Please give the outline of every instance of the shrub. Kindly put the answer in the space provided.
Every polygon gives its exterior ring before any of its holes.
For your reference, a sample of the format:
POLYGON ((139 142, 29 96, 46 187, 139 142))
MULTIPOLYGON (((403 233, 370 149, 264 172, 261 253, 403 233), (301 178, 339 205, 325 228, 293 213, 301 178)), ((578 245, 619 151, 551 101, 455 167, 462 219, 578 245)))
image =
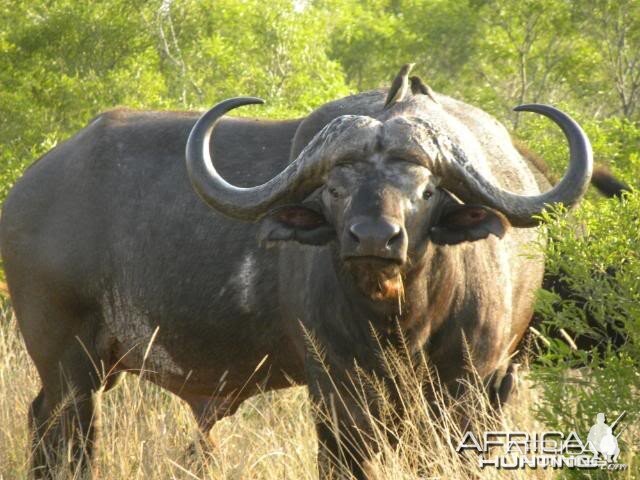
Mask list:
MULTIPOLYGON (((543 317, 542 334, 547 341, 539 343, 540 355, 530 374, 542 393, 535 411, 539 419, 549 426, 564 431, 573 430, 586 433, 599 412, 605 412, 609 424, 623 411, 628 412, 621 426, 614 433, 634 424, 640 416, 640 285, 640 194, 636 191, 619 200, 586 201, 572 216, 564 215, 563 209, 556 209, 543 215, 548 223, 549 241, 546 247, 548 273, 559 276, 567 285, 575 298, 561 300, 557 294, 542 289, 537 302, 538 313, 543 317), (589 350, 574 349, 570 340, 553 334, 561 329, 574 339, 589 340, 589 350), (621 345, 613 345, 612 335, 620 335, 627 340, 621 345)), ((638 430, 631 428, 620 437, 622 461, 629 464, 632 477, 640 472, 640 465, 633 463, 634 447, 639 441, 638 430)))

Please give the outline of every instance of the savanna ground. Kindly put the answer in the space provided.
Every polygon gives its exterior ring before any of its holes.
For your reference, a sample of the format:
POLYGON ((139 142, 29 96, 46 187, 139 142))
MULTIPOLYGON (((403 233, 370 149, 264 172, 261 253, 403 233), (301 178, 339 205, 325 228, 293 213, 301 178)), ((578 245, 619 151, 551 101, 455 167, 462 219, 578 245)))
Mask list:
MULTIPOLYGON (((218 449, 213 456, 202 452, 188 454, 188 446, 197 438, 197 428, 190 409, 177 398, 134 375, 129 375, 119 386, 105 395, 103 401, 103 427, 101 447, 97 460, 101 476, 110 479, 205 479, 317 479, 316 460, 317 444, 305 387, 293 387, 285 391, 263 394, 245 402, 236 414, 219 422, 213 430, 213 436, 218 443, 218 449)), ((0 480, 26 478, 29 464, 27 410, 29 404, 39 389, 38 377, 19 336, 11 310, 5 305, 0 326, 0 462, 0 480)), ((446 436, 448 426, 441 432, 434 428, 430 433, 432 438, 413 439, 408 433, 399 454, 392 455, 382 467, 384 478, 395 479, 417 478, 417 470, 426 468, 432 472, 423 478, 466 478, 474 469, 469 466, 473 463, 457 455, 446 436)), ((543 428, 530 413, 530 406, 538 399, 535 391, 521 386, 517 397, 507 409, 503 425, 534 432, 543 428)), ((488 469, 481 478, 552 478, 551 472, 503 473, 488 469)), ((60 478, 74 478, 70 473, 60 478)))
MULTIPOLYGON (((221 421, 214 428, 212 434, 218 445, 214 453, 189 450, 189 445, 197 444, 197 428, 190 409, 177 398, 137 376, 127 375, 124 381, 103 397, 103 426, 100 449, 96 459, 101 479, 317 479, 316 461, 317 445, 309 401, 304 387, 295 387, 282 391, 263 394, 246 401, 236 414, 221 421)), ((450 416, 435 422, 419 394, 408 394, 405 400, 412 403, 411 425, 405 424, 398 450, 393 452, 383 441, 384 455, 375 465, 380 478, 392 480, 439 478, 457 479, 474 478, 485 479, 514 478, 552 479, 565 477, 551 470, 501 471, 490 468, 479 470, 474 454, 467 458, 456 453, 454 438, 460 438, 460 431, 450 416)), ((27 426, 27 408, 39 388, 38 377, 18 333, 14 317, 8 303, 4 301, 0 327, 0 480, 27 478, 29 465, 29 434, 27 426)), ((545 427, 532 413, 542 395, 524 375, 499 421, 490 418, 486 400, 475 390, 477 410, 475 416, 479 430, 514 430, 530 432, 544 431, 545 427)), ((632 441, 620 460, 629 464, 627 472, 616 473, 614 478, 635 479, 639 473, 637 451, 632 441)), ((637 440, 640 433, 637 425, 631 425, 625 436, 637 440)), ((80 478, 65 469, 58 473, 59 480, 80 478)), ((585 478, 600 478, 595 473, 585 478)))

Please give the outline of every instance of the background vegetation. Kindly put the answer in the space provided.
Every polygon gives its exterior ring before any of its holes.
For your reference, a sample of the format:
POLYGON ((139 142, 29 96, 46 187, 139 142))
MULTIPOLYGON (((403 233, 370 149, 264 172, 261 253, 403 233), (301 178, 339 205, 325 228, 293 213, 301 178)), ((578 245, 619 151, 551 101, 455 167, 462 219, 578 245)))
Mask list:
MULTIPOLYGON (((592 140, 597 163, 605 164, 629 184, 637 187, 640 170, 640 2, 633 0, 596 0, 584 3, 567 0, 231 0, 105 0, 100 2, 0 0, 0 202, 24 169, 39 156, 87 124, 99 112, 117 106, 151 109, 203 109, 228 96, 255 95, 267 99, 267 106, 248 110, 250 114, 275 118, 304 115, 322 103, 346 94, 387 85, 402 63, 416 61, 416 70, 434 89, 482 107, 506 123, 515 134, 546 160, 557 174, 566 165, 566 147, 551 123, 532 115, 517 115, 510 109, 519 103, 538 102, 556 104, 580 121, 592 140)), ((585 431, 599 410, 614 416, 627 409, 627 423, 638 422, 640 373, 640 247, 639 197, 636 191, 620 202, 591 195, 573 217, 549 215, 552 241, 548 247, 549 270, 567 276, 572 287, 587 299, 586 304, 560 300, 542 291, 538 308, 546 323, 543 330, 563 328, 571 338, 587 334, 600 346, 587 353, 572 349, 569 340, 543 338, 538 341, 541 360, 531 368, 536 395, 528 425, 540 420, 559 429, 585 431), (608 348, 607 323, 630 338, 621 349, 608 348), (599 320, 596 325, 586 325, 587 312, 599 320)), ((23 423, 29 396, 33 396, 35 376, 17 339, 2 320, 0 417, 15 436, 0 435, 0 478, 21 478, 23 459, 15 449, 27 442, 15 419, 23 423)), ((156 451, 145 446, 147 422, 127 431, 134 436, 132 456, 145 474, 158 473, 143 464, 148 455, 172 449, 168 444, 156 451)), ((311 442, 307 442, 309 423, 293 433, 301 445, 284 442, 285 456, 306 465, 297 455, 313 459, 311 442), (287 447, 304 449, 290 453, 287 447)), ((631 463, 632 477, 639 474, 638 437, 623 433, 625 460, 631 463)), ((295 400, 280 411, 293 425, 306 403, 295 400)), ((162 403, 168 400, 155 391, 159 416, 182 411, 162 403)), ((173 419, 152 417, 157 429, 174 429, 173 419)), ((267 404, 276 409, 299 393, 267 404)), ((130 478, 132 471, 114 472, 115 478, 130 478)), ((295 470, 299 479, 313 470, 295 470)), ((120 396, 137 392, 133 386, 120 396)))

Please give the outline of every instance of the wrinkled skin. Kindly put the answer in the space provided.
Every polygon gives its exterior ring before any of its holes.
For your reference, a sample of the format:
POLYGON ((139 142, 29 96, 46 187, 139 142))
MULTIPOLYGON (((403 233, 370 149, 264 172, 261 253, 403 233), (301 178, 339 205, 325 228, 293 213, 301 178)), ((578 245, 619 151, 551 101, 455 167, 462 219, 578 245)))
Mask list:
MULTIPOLYGON (((89 438, 87 452, 76 447, 74 460, 84 462, 94 447, 99 378, 93 363, 111 373, 104 382, 108 390, 117 371, 140 369, 149 340, 158 329, 145 363, 149 378, 189 403, 204 433, 260 388, 268 390, 307 383, 313 400, 322 408, 348 378, 355 362, 369 372, 382 372, 372 327, 386 346, 398 344, 394 325, 399 324, 412 353, 425 352, 445 384, 453 386, 466 372, 464 341, 469 345, 474 366, 484 378, 503 368, 531 319, 534 293, 542 281, 543 259, 530 255, 527 245, 537 237, 536 229, 512 228, 500 213, 481 205, 463 205, 450 193, 439 188, 437 176, 409 155, 398 156, 382 144, 371 143, 331 169, 323 186, 295 203, 275 208, 258 223, 240 222, 209 210, 191 190, 184 167, 183 152, 194 115, 107 113, 35 164, 15 186, 4 206, 0 238, 8 283, 21 330, 44 385, 29 414, 37 441, 54 451, 58 441, 81 433, 89 438), (72 386, 76 392, 80 413, 70 413, 62 427, 43 433, 43 424, 72 386), (309 353, 301 325, 316 338, 325 351, 333 383, 309 353)), ((385 92, 370 92, 328 104, 301 121, 277 123, 225 119, 213 137, 214 158, 224 176, 237 185, 254 185, 272 177, 286 165, 288 150, 293 159, 325 124, 342 114, 379 115, 385 92)), ((540 191, 534 174, 513 147, 505 129, 484 112, 438 94, 438 104, 425 95, 386 111, 384 122, 409 109, 431 119, 487 161, 479 167, 511 191, 528 194, 540 191)), ((341 452, 329 424, 317 418, 321 475, 328 474, 331 456, 342 455, 355 477, 365 478, 366 459, 353 448, 341 452)), ((336 404, 336 415, 345 435, 370 428, 355 405, 336 404)), ((34 459, 36 467, 45 464, 40 449, 34 459)))

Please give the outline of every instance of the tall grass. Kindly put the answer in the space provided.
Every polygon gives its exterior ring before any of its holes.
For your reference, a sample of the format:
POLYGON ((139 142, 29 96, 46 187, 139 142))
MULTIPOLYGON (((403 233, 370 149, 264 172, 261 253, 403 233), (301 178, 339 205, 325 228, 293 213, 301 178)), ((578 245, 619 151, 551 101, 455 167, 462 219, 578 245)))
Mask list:
MULTIPOLYGON (((196 423, 189 408, 177 398, 148 382, 139 382, 137 377, 129 376, 118 387, 103 396, 103 429, 96 461, 101 478, 118 479, 317 479, 317 444, 309 400, 305 388, 301 387, 259 395, 245 402, 236 414, 221 421, 213 428, 212 435, 219 445, 215 452, 189 451, 188 446, 198 438, 196 423)), ((370 472, 383 479, 450 478, 551 478, 551 472, 502 472, 494 470, 479 471, 473 460, 458 455, 451 440, 456 434, 456 423, 446 413, 441 421, 436 421, 416 388, 414 393, 404 398, 413 421, 403 423, 402 428, 392 432, 398 441, 397 449, 391 448, 385 428, 381 424, 374 433, 380 442, 382 453, 370 466, 370 472)), ((21 340, 10 308, 5 305, 0 318, 0 480, 28 478, 29 464, 27 408, 39 389, 39 379, 21 340)), ((521 385, 515 399, 499 421, 501 427, 533 431, 541 429, 529 413, 529 406, 536 401, 536 392, 521 385)), ((478 396, 478 428, 489 427, 486 406, 478 396)), ((60 480, 75 478, 66 469, 57 474, 60 480)))

